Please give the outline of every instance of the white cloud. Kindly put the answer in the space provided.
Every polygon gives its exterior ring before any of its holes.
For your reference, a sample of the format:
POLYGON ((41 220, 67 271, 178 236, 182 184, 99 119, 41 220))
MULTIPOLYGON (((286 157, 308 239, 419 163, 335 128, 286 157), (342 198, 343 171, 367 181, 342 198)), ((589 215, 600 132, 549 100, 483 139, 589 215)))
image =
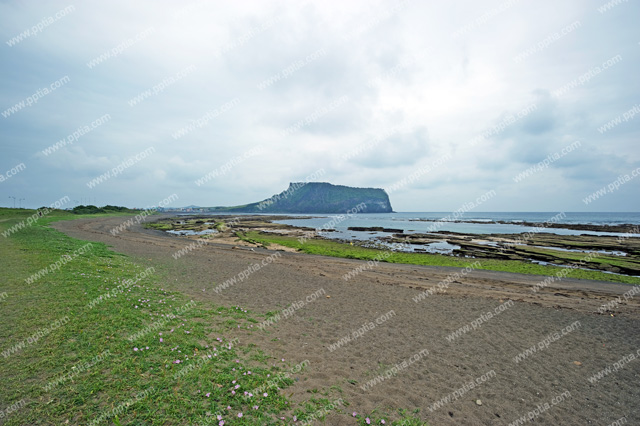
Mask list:
MULTIPOLYGON (((635 21, 640 6, 629 1, 602 15, 597 10, 601 0, 579 3, 531 3, 519 1, 484 22, 477 18, 503 5, 505 0, 436 2, 396 1, 326 3, 281 1, 211 2, 199 0, 185 3, 122 0, 108 3, 93 1, 76 4, 74 12, 15 45, 1 46, 0 113, 65 74, 72 81, 33 105, 0 120, 3 137, 0 172, 24 160, 29 169, 2 185, 5 192, 20 189, 31 206, 44 205, 53 193, 66 190, 72 198, 93 197, 100 204, 152 205, 172 190, 184 204, 227 205, 257 201, 284 190, 290 181, 300 180, 322 167, 328 172, 322 180, 345 185, 385 187, 406 176, 422 163, 451 152, 453 160, 391 196, 397 211, 449 210, 490 189, 501 188, 487 208, 510 210, 561 210, 573 206, 579 210, 582 193, 616 178, 620 170, 639 164, 640 120, 631 121, 603 135, 596 129, 638 102, 636 79, 640 33, 635 21), (512 175, 575 140, 583 141, 584 147, 522 184, 512 182, 512 175), (153 156, 119 177, 88 191, 86 180, 150 146, 157 148, 153 156), (75 143, 47 157, 36 154, 106 112, 113 120, 75 143), (265 154, 239 163, 233 169, 199 188, 193 181, 255 146, 265 146, 265 154), (556 99, 549 94, 619 53, 624 60, 556 99), (471 146, 468 142, 533 102, 538 110, 496 135, 471 146), (574 21, 581 21, 581 27, 519 63, 514 57, 574 21), (327 53, 261 91, 257 85, 320 48, 327 53), (126 102, 191 65, 196 70, 133 107, 126 102), (239 104, 178 139, 171 135, 236 97, 239 104), (406 129, 347 162, 343 156, 395 125, 406 129), (282 132, 343 96, 350 100, 284 137, 282 132), (89 69, 87 62, 126 44, 122 51, 89 69), (154 31, 133 43, 127 42, 151 27, 154 31), (452 34, 469 24, 468 31, 456 38, 452 34)), ((69 4, 62 2, 0 3, 0 38, 6 42, 69 4)), ((609 209, 637 210, 640 206, 631 186, 621 189, 620 205, 609 209)))

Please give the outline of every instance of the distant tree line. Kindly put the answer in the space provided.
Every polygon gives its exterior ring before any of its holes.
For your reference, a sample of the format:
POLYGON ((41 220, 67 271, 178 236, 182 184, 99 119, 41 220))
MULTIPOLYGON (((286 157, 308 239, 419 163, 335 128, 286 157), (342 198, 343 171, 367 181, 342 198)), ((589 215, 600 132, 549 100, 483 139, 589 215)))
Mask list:
POLYGON ((102 207, 98 207, 94 205, 78 205, 71 210, 75 214, 94 214, 103 213, 126 212, 133 212, 134 210, 124 207, 120 206, 106 205, 102 207))

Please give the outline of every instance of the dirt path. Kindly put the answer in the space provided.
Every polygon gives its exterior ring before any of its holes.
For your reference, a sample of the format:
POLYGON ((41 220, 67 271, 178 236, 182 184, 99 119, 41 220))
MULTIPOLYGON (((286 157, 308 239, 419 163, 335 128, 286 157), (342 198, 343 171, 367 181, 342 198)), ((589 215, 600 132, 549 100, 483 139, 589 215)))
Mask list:
MULTIPOLYGON (((640 359, 629 360, 630 353, 640 358, 640 294, 612 309, 612 313, 596 314, 598 308, 633 288, 627 285, 575 280, 556 282, 538 292, 531 291, 544 277, 476 270, 455 280, 444 293, 432 294, 416 302, 414 298, 460 269, 407 265, 381 264, 346 281, 343 276, 366 262, 266 250, 217 244, 207 244, 175 259, 176 252, 194 241, 134 226, 114 237, 109 231, 125 220, 121 217, 56 222, 55 227, 71 236, 105 243, 166 274, 165 288, 178 290, 204 302, 238 305, 262 313, 291 307, 295 312, 247 338, 278 358, 283 357, 295 364, 309 359, 308 370, 293 388, 293 398, 301 398, 307 391, 337 386, 335 395, 351 403, 347 411, 368 412, 378 407, 391 412, 394 408, 420 409, 420 415, 432 425, 506 425, 531 412, 536 424, 607 425, 626 416, 627 424, 640 424, 639 398, 640 394, 640 359), (244 280, 216 293, 213 288, 263 260, 265 265, 244 280), (588 378, 626 357, 617 370, 592 383, 588 378), (398 375, 363 388, 369 382, 398 364, 398 375), (532 345, 540 349, 517 362, 514 358, 532 345), (488 380, 470 390, 468 383, 482 377, 488 380), (479 327, 454 335, 450 334, 473 323, 479 327), (452 400, 437 408, 431 405, 450 395, 452 400), (561 402, 552 400, 567 391, 561 402), (563 336, 561 330, 573 324, 563 336), (341 347, 334 346, 348 336, 341 347)), ((356 424, 344 416, 329 416, 326 424, 356 424)))

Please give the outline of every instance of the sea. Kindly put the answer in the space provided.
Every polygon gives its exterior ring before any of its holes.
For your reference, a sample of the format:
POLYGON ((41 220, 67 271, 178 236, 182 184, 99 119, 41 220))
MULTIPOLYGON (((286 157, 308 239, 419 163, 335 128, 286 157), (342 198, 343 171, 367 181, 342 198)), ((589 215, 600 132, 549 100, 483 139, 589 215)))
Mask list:
MULTIPOLYGON (((496 244, 482 240, 482 235, 492 234, 553 233, 559 235, 607 235, 619 237, 640 237, 640 212, 621 213, 599 212, 594 213, 574 212, 469 212, 455 215, 450 212, 395 212, 372 214, 360 213, 352 214, 261 214, 267 216, 282 216, 283 220, 274 220, 274 222, 297 227, 313 228, 321 237, 343 241, 361 241, 365 247, 377 247, 386 246, 396 250, 450 254, 460 247, 447 241, 446 235, 442 235, 442 240, 426 244, 402 244, 387 242, 385 238, 401 231, 405 234, 444 232, 452 232, 464 234, 477 235, 477 243, 496 244), (621 233, 546 227, 544 223, 565 224, 618 225, 625 224, 633 225, 630 232, 621 233), (367 228, 386 228, 384 231, 363 230, 355 231, 350 227, 367 228)), ((228 215, 228 213, 210 213, 209 216, 228 215)), ((254 213, 239 213, 238 216, 257 215, 254 213)), ((174 231, 179 234, 187 234, 193 231, 174 231)), ((213 232, 208 230, 201 233, 213 232)))
POLYGON ((398 213, 368 214, 327 214, 301 215, 287 214, 286 216, 300 216, 300 219, 277 220, 274 222, 297 226, 311 227, 318 230, 333 229, 324 236, 331 238, 346 239, 369 239, 392 234, 383 232, 351 231, 348 227, 379 227, 395 229, 402 229, 404 233, 428 233, 442 231, 471 234, 546 232, 562 235, 621 235, 620 233, 574 230, 561 228, 535 227, 523 225, 524 222, 537 223, 592 224, 597 225, 615 225, 626 224, 637 225, 636 233, 626 234, 628 236, 640 237, 640 212, 622 213, 599 212, 595 213, 574 212, 467 212, 461 217, 456 217, 450 212, 400 212, 398 213))

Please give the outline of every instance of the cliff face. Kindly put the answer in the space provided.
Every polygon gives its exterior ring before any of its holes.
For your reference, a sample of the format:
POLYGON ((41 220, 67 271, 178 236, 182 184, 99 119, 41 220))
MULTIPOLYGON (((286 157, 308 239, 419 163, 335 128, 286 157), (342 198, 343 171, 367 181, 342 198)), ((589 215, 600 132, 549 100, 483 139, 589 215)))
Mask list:
POLYGON ((233 212, 270 213, 338 213, 354 212, 363 213, 388 213, 393 211, 387 194, 383 189, 373 188, 357 188, 327 183, 307 182, 290 183, 288 189, 263 201, 242 206, 232 207, 223 210, 233 212))

